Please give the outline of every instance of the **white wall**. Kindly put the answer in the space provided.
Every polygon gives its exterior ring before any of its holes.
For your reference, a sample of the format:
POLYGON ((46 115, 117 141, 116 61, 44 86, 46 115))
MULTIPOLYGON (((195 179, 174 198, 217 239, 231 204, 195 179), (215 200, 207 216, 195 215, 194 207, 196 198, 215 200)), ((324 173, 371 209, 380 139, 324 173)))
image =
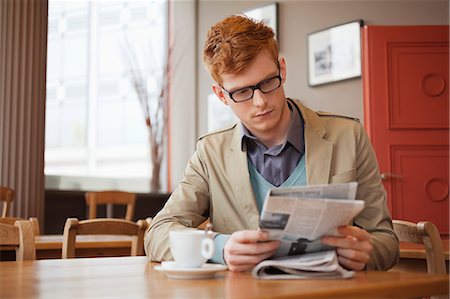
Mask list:
MULTIPOLYGON (((352 79, 314 87, 307 86, 306 38, 309 33, 325 28, 357 19, 363 19, 366 25, 421 25, 448 24, 449 5, 447 0, 393 0, 389 1, 373 0, 328 0, 308 0, 290 1, 279 1, 278 28, 281 54, 287 59, 287 81, 285 87, 286 95, 299 99, 308 106, 316 110, 330 111, 363 119, 362 83, 360 78, 352 79)), ((173 84, 175 103, 172 136, 172 187, 175 187, 180 180, 187 161, 193 152, 197 137, 207 130, 207 97, 211 92, 211 79, 203 66, 202 57, 202 50, 205 37, 210 26, 228 16, 258 6, 271 3, 267 1, 238 1, 196 0, 182 1, 174 1, 176 9, 175 19, 178 23, 175 27, 177 37, 176 46, 183 47, 179 53, 183 53, 183 67, 176 68, 177 76, 173 84), (187 38, 191 38, 192 43, 187 42, 187 38)))
POLYGON ((173 65, 172 98, 171 133, 170 143, 171 151, 171 163, 170 167, 171 179, 171 189, 173 190, 181 179, 187 162, 194 152, 195 144, 197 137, 197 105, 197 58, 196 54, 197 40, 196 29, 197 11, 196 0, 173 1, 174 27, 174 49, 173 65))

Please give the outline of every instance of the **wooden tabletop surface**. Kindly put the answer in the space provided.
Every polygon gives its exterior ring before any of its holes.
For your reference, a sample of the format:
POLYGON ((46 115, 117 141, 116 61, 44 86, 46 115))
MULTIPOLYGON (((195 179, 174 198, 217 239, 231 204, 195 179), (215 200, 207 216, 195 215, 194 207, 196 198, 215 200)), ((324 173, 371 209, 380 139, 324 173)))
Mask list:
POLYGON ((344 280, 300 280, 266 281, 253 279, 249 272, 243 273, 221 272, 212 279, 190 280, 170 280, 162 273, 154 270, 155 263, 149 263, 146 257, 121 257, 119 258, 101 258, 58 260, 45 260, 18 262, 2 262, 0 268, 0 298, 111 298, 207 298, 324 298, 388 298, 421 297, 437 294, 448 294, 449 279, 446 275, 432 276, 422 273, 380 272, 358 272, 355 278, 344 280))

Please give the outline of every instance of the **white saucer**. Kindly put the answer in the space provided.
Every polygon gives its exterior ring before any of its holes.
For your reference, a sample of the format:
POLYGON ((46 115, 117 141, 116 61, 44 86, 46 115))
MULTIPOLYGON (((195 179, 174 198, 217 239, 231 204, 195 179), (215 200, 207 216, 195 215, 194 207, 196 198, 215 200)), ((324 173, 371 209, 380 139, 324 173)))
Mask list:
POLYGON ((155 270, 165 273, 168 278, 175 279, 202 279, 213 278, 216 273, 227 270, 227 268, 225 265, 208 263, 204 264, 201 268, 178 268, 174 261, 165 261, 160 264, 154 267, 155 270))

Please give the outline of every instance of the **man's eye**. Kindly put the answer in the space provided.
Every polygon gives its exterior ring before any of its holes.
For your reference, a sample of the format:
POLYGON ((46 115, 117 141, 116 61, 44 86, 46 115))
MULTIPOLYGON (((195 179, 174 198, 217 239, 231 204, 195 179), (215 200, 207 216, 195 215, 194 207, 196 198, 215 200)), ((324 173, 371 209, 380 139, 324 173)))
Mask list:
POLYGON ((240 90, 239 90, 233 93, 233 95, 239 96, 246 95, 250 93, 251 93, 252 90, 248 88, 240 90))
POLYGON ((265 80, 260 83, 260 86, 265 86, 273 84, 275 82, 276 78, 273 78, 265 80))

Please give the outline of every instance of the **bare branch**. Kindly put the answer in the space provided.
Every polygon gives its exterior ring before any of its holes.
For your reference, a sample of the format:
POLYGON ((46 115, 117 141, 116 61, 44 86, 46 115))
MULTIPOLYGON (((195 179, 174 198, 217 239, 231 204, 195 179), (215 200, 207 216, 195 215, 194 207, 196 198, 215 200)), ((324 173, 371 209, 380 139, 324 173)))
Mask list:
POLYGON ((148 67, 144 69, 140 66, 137 60, 137 55, 127 38, 125 37, 122 43, 122 51, 124 54, 127 68, 130 74, 130 79, 139 101, 143 112, 148 130, 148 135, 150 147, 151 159, 153 167, 152 174, 152 186, 159 184, 159 173, 164 154, 164 149, 168 122, 169 100, 169 82, 171 74, 171 63, 173 51, 173 46, 168 47, 164 63, 159 66, 151 45, 145 50, 148 54, 146 60, 148 67), (153 93, 149 90, 146 79, 151 78, 156 84, 158 88, 157 92, 153 93), (158 180, 154 185, 154 180, 158 180))

